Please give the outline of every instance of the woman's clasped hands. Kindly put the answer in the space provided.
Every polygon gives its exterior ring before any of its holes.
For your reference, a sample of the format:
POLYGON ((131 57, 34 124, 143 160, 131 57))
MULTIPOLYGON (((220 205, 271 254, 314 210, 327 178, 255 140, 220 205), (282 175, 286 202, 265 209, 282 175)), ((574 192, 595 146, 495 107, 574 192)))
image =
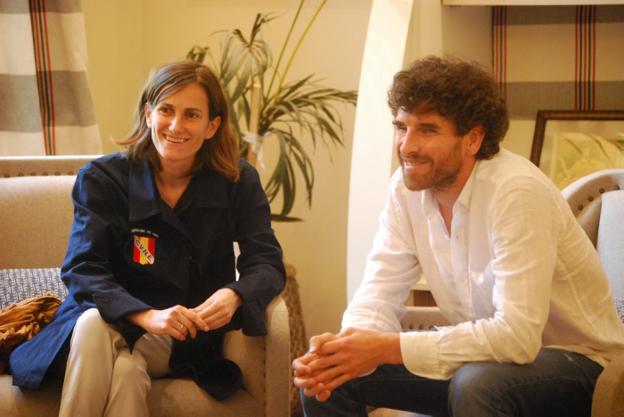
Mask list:
POLYGON ((222 288, 211 295, 205 302, 194 308, 189 308, 179 305, 174 306, 163 310, 151 309, 129 314, 128 319, 133 323, 145 329, 148 333, 157 334, 166 334, 177 340, 183 341, 189 336, 194 339, 199 331, 206 331, 217 329, 228 324, 237 309, 242 303, 240 296, 234 291, 228 288, 222 288))

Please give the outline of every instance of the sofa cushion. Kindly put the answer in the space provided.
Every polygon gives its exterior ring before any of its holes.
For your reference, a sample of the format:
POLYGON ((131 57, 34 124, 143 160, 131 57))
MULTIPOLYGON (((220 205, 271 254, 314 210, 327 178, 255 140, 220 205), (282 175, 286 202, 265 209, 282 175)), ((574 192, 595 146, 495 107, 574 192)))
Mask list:
POLYGON ((67 293, 66 288, 60 278, 60 268, 24 268, 22 269, 0 269, 0 308, 5 308, 9 305, 34 296, 41 295, 47 292, 51 292, 63 299, 67 293))
MULTIPOLYGON (((187 416, 192 417, 215 416, 224 417, 263 416, 264 412, 261 403, 244 390, 240 390, 225 401, 217 401, 197 386, 194 381, 185 378, 175 379, 164 378, 153 380, 151 389, 148 395, 148 401, 151 417, 187 416)), ((12 385, 11 375, 0 375, 0 417, 54 417, 58 415, 62 381, 57 378, 47 378, 39 391, 22 390, 12 385)))

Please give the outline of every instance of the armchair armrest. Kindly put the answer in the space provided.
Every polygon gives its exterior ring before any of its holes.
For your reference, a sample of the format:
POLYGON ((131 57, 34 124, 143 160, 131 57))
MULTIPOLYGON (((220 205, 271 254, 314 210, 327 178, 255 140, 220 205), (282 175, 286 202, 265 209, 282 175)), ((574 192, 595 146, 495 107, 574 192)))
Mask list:
POLYGON ((267 316, 266 320, 268 329, 268 333, 265 340, 266 360, 265 383, 266 416, 277 417, 288 417, 290 413, 290 394, 292 381, 291 376, 290 349, 290 333, 288 309, 282 297, 278 295, 268 307, 266 312, 267 316))
POLYGON ((265 417, 288 417, 290 410, 289 400, 290 396, 291 373, 290 358, 290 335, 288 313, 284 300, 280 295, 273 300, 266 309, 267 336, 251 337, 245 336, 240 330, 227 333, 224 339, 224 355, 238 364, 242 371, 244 389, 257 401, 264 406, 265 417))

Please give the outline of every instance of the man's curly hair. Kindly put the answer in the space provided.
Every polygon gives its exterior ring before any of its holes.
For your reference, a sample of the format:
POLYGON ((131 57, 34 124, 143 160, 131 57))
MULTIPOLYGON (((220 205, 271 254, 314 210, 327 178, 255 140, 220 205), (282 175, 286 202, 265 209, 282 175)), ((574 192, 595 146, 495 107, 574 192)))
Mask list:
POLYGON ((408 68, 397 73, 394 77, 392 86, 388 93, 388 103, 395 117, 399 109, 410 112, 415 110, 419 113, 436 112, 454 123, 457 135, 464 135, 476 126, 482 126, 485 133, 484 139, 475 159, 489 159, 500 151, 499 144, 507 131, 509 124, 507 107, 492 76, 476 64, 455 59, 446 59, 430 56, 416 61, 408 68))

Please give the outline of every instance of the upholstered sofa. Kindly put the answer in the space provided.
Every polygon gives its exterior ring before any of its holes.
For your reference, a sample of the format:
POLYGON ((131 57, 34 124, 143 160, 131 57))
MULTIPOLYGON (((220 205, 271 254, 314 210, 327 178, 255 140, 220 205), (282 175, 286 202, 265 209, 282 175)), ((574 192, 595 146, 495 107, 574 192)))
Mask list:
MULTIPOLYGON (((66 250, 68 234, 73 215, 70 193, 77 169, 92 157, 2 157, 0 161, 0 258, 0 301, 5 305, 21 298, 48 290, 64 294, 58 275, 60 265, 66 250)), ((246 337, 240 331, 228 333, 224 344, 225 355, 236 362, 243 371, 244 388, 225 401, 216 401, 189 379, 154 379, 149 397, 150 414, 154 417, 185 416, 286 417, 290 414, 289 399, 291 383, 289 349, 290 343, 287 307, 280 296, 272 302, 267 311, 268 336, 262 337, 246 337)), ((48 377, 40 391, 23 391, 13 386, 11 375, 0 375, 0 417, 50 417, 57 416, 61 384, 59 378, 48 377)))

